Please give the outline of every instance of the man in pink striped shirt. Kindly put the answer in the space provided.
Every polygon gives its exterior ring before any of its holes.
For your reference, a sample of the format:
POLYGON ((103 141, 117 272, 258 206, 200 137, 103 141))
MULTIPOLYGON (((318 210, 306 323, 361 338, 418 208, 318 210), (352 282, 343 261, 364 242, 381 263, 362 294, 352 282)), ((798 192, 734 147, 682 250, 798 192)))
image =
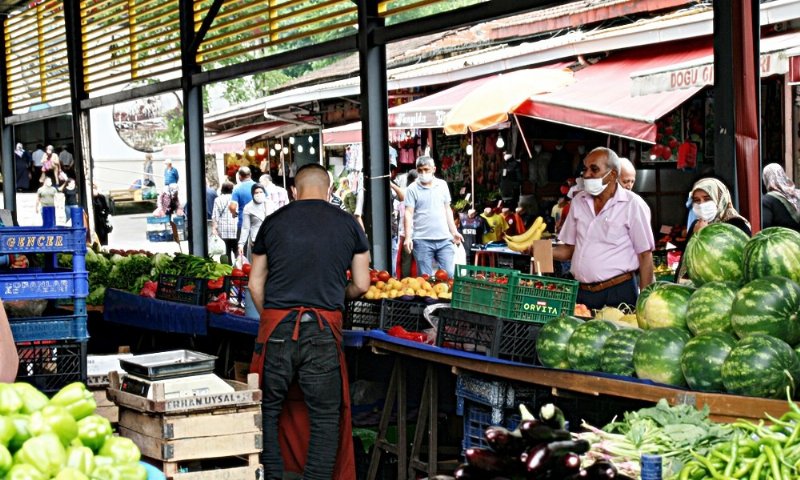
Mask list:
POLYGON ((577 301, 592 309, 599 309, 606 305, 616 306, 623 302, 635 306, 639 290, 650 284, 654 279, 654 270, 652 252, 655 246, 654 238, 650 223, 650 209, 641 197, 630 191, 620 187, 617 181, 620 175, 620 161, 615 152, 606 148, 600 147, 591 151, 584 160, 584 191, 577 194, 574 198, 568 215, 558 237, 565 244, 554 247, 554 259, 563 261, 571 260, 571 272, 580 283, 577 301), (638 286, 635 282, 638 273, 638 286))

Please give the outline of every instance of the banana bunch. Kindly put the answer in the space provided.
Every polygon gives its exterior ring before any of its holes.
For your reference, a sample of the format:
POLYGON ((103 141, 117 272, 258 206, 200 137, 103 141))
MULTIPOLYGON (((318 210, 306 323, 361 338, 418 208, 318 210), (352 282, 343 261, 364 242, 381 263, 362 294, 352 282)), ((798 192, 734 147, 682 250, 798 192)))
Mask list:
POLYGON ((519 235, 509 235, 505 236, 505 240, 509 249, 519 252, 523 252, 528 251, 531 247, 533 242, 540 239, 546 228, 546 225, 543 218, 539 216, 527 231, 519 235))

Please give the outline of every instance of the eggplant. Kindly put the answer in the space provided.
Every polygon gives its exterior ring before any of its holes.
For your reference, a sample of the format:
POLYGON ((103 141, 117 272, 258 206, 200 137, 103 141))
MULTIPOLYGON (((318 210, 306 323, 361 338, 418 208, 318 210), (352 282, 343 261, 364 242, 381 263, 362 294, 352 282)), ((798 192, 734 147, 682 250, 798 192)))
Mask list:
POLYGON ((491 449, 499 454, 508 456, 519 457, 524 450, 526 445, 522 437, 520 432, 512 432, 505 428, 500 426, 491 426, 485 430, 484 436, 491 449))
POLYGON ((544 475, 549 468, 550 458, 551 453, 548 449, 546 444, 541 444, 531 448, 526 454, 525 463, 525 470, 526 468, 528 478, 538 478, 544 475))
POLYGON ((468 448, 465 452, 465 457, 468 465, 484 472, 496 474, 505 472, 512 468, 513 459, 501 455, 488 449, 476 448, 468 448))
POLYGON ((535 420, 528 420, 521 423, 519 429, 522 437, 529 446, 535 446, 540 444, 571 439, 570 433, 564 430, 555 430, 535 420))
POLYGON ((551 479, 562 479, 580 472, 581 468, 581 458, 579 454, 571 452, 567 452, 558 458, 551 461, 552 465, 549 475, 551 479))
POLYGON ((588 441, 582 440, 574 441, 569 440, 565 441, 556 441, 534 447, 527 452, 524 462, 528 478, 542 479, 546 478, 561 479, 580 472, 580 455, 587 452, 590 446, 588 441))
POLYGON ((496 475, 483 471, 473 466, 469 465, 461 465, 455 470, 454 475, 455 480, 490 480, 494 479, 496 475))
POLYGON ((588 480, 603 480, 621 478, 615 466, 611 462, 599 460, 585 469, 587 474, 585 478, 588 480))
POLYGON ((587 453, 591 446, 587 440, 581 439, 569 440, 557 441, 549 443, 548 448, 555 452, 566 453, 575 453, 579 455, 587 453))
POLYGON ((565 417, 562 411, 552 403, 549 403, 542 406, 539 411, 539 418, 541 422, 553 429, 558 430, 564 430, 566 425, 565 417))

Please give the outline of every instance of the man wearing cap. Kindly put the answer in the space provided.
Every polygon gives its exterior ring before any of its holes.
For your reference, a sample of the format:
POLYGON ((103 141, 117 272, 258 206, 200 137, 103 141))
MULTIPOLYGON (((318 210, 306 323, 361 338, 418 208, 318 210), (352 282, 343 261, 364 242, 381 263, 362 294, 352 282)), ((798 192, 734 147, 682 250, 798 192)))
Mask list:
POLYGON ((172 184, 177 184, 179 180, 179 174, 177 170, 173 167, 171 159, 165 159, 164 162, 165 167, 164 174, 164 183, 166 187, 172 184))
POLYGON ((553 259, 561 261, 571 260, 571 272, 580 283, 577 301, 592 309, 599 309, 607 305, 616 306, 622 303, 635 306, 639 291, 654 281, 653 251, 655 244, 650 222, 650 209, 641 197, 621 187, 617 181, 620 175, 620 161, 615 152, 607 148, 599 147, 590 152, 585 158, 584 191, 575 195, 569 213, 564 221, 558 238, 564 243, 554 248, 553 259), (638 287, 635 279, 638 271, 638 287))

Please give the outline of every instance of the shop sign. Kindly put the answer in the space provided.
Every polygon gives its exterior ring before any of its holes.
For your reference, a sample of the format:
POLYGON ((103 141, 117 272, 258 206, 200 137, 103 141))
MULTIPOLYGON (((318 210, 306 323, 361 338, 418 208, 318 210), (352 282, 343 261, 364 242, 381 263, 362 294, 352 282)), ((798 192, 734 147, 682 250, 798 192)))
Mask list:
POLYGON ((36 235, 15 236, 11 235, 7 236, 4 239, 5 249, 12 251, 30 251, 26 249, 34 247, 40 248, 53 247, 60 247, 64 246, 64 234, 38 234, 36 235))
MULTIPOLYGON (((673 67, 668 70, 641 72, 635 72, 631 74, 632 82, 631 95, 636 96, 667 92, 691 88, 700 88, 714 84, 714 63, 707 61, 698 65, 687 65, 683 67, 673 67)), ((786 74, 789 70, 789 62, 784 52, 775 52, 767 54, 762 54, 760 58, 760 65, 761 77, 766 77, 778 74, 786 74)))
POLYGON ((444 124, 444 118, 447 112, 444 110, 434 110, 430 111, 401 112, 388 115, 388 121, 389 127, 414 129, 419 128, 441 128, 444 124))

